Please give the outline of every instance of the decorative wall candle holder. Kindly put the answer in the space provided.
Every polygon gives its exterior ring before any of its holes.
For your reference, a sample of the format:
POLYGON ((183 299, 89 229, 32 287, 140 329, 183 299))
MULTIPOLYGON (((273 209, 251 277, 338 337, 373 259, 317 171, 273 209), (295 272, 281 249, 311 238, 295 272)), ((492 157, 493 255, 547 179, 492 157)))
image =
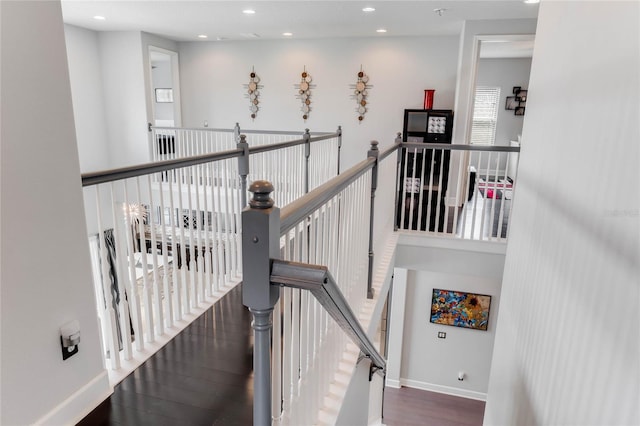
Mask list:
POLYGON ((312 79, 311 74, 306 71, 306 65, 301 74, 301 80, 299 84, 293 85, 297 90, 297 96, 301 101, 301 110, 303 114, 302 118, 306 121, 309 117, 311 109, 311 89, 316 87, 312 83, 311 85, 312 79))
POLYGON ((357 74, 357 80, 355 84, 350 86, 353 91, 352 98, 356 100, 357 104, 356 110, 358 114, 358 118, 359 122, 362 122, 366 113, 368 110, 368 100, 369 90, 374 86, 368 84, 369 80, 369 76, 363 71, 361 66, 360 70, 357 74))
POLYGON ((250 73, 250 78, 249 83, 243 86, 247 89, 247 93, 245 95, 250 101, 249 109, 251 114, 251 118, 255 119, 259 110, 259 102, 260 90, 264 86, 259 84, 260 80, 253 67, 250 73))

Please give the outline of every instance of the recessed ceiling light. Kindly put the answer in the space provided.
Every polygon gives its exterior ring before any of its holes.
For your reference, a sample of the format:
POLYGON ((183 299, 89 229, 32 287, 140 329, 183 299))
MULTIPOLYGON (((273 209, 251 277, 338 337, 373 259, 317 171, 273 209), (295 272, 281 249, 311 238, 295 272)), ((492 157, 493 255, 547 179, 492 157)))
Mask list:
POLYGON ((107 19, 103 16, 102 16, 97 15, 93 17, 93 19, 98 20, 105 20, 107 19))
POLYGON ((254 11, 256 10, 250 9, 246 9, 242 11, 244 14, 248 14, 249 15, 257 13, 254 11))
POLYGON ((524 3, 531 4, 535 4, 539 3, 540 0, 525 0, 524 3))
POLYGON ((293 36, 293 33, 289 32, 285 32, 281 34, 286 37, 290 37, 293 36))
POLYGON ((387 31, 386 29, 382 28, 381 29, 377 29, 376 32, 379 33, 386 33, 387 31))
POLYGON ((204 34, 199 34, 197 37, 201 39, 205 39, 209 37, 208 36, 204 34))
POLYGON ((364 12, 374 12, 376 9, 372 7, 366 7, 361 10, 364 12))

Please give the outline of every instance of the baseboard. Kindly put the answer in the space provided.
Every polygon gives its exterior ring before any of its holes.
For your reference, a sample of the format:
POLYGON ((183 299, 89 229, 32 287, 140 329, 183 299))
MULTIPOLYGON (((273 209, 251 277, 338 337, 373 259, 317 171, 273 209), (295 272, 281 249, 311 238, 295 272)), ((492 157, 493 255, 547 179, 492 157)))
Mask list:
POLYGON ((486 393, 478 392, 469 390, 446 386, 433 384, 414 380, 405 379, 401 378, 399 383, 403 386, 439 393, 471 399, 483 401, 486 401, 486 393))
POLYGON ((402 387, 400 380, 391 379, 387 378, 385 384, 386 387, 389 387, 398 389, 402 387))
POLYGON ((34 423, 36 425, 71 425, 76 424, 113 393, 113 388, 110 386, 107 372, 104 371, 78 390, 47 414, 34 423))

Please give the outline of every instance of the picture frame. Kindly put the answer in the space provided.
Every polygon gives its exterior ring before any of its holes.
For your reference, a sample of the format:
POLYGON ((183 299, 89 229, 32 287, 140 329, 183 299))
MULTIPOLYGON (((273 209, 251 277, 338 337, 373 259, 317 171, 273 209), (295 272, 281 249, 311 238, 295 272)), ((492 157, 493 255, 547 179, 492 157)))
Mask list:
POLYGON ((516 97, 517 96, 507 96, 506 99, 505 106, 505 110, 514 110, 519 106, 519 102, 516 97))
POLYGON ((514 115, 519 116, 524 116, 525 114, 525 108, 524 106, 520 106, 516 108, 515 107, 514 115))
POLYGON ((172 103, 174 102, 173 97, 173 92, 172 88, 156 88, 155 91, 155 95, 156 103, 172 103))
POLYGON ((487 295, 458 291, 439 289, 432 289, 432 300, 430 316, 430 322, 439 325, 446 325, 485 331, 487 331, 488 327, 491 300, 491 296, 487 295))
POLYGON ((521 102, 526 102, 527 98, 527 95, 528 91, 526 90, 520 90, 516 95, 516 99, 521 102))
POLYGON ((515 96, 516 95, 521 91, 521 86, 514 86, 512 92, 515 96))

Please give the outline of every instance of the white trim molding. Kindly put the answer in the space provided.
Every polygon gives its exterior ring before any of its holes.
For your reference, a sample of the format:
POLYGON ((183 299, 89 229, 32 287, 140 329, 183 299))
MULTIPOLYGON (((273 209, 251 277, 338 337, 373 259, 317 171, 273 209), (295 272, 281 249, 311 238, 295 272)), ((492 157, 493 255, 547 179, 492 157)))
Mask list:
POLYGON ((109 383, 107 371, 104 371, 78 390, 48 413, 33 424, 38 425, 63 425, 76 424, 81 420, 105 400, 113 393, 113 388, 109 383))
POLYGON ((403 386, 423 390, 444 394, 476 400, 486 401, 487 395, 486 393, 478 392, 469 390, 446 386, 434 384, 413 380, 401 378, 399 383, 403 386))

